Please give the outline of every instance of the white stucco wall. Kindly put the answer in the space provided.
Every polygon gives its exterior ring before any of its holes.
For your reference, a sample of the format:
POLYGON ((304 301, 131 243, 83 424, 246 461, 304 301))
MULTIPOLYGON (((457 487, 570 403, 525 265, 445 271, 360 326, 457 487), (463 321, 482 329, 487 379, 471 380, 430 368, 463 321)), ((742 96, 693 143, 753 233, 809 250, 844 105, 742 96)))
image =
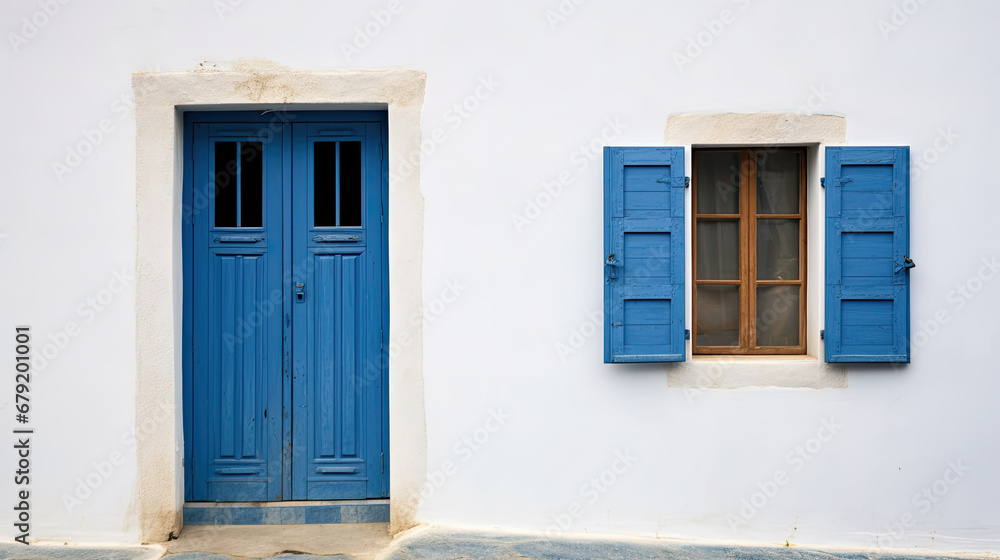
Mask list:
MULTIPOLYGON (((36 355, 52 355, 32 379, 32 538, 72 541, 136 542, 140 539, 136 453, 136 308, 135 304, 136 126, 131 105, 131 73, 143 70, 181 71, 260 56, 297 69, 327 70, 402 67, 427 72, 421 124, 426 154, 418 178, 425 201, 423 257, 424 373, 429 489, 416 517, 419 521, 543 530, 564 525, 570 530, 777 543, 916 546, 955 550, 1000 550, 998 377, 1000 278, 982 264, 1000 254, 992 134, 998 121, 996 64, 998 4, 984 1, 853 0, 821 5, 790 0, 695 2, 517 1, 484 5, 454 1, 278 2, 265 0, 131 1, 8 0, 0 10, 7 139, 0 144, 0 319, 5 333, 0 360, 13 364, 13 325, 32 325, 36 355), (906 367, 850 367, 847 388, 692 389, 676 386, 668 367, 603 365, 600 311, 602 307, 602 182, 599 148, 604 145, 663 145, 669 115, 681 112, 761 112, 828 113, 846 118, 849 145, 912 145, 911 217, 913 363, 906 367), (70 509, 63 503, 89 475, 98 487, 70 509), (768 497, 779 469, 788 479, 768 497), (612 467, 620 471, 607 486, 599 480, 612 467), (764 504, 741 513, 745 500, 764 504), (829 439, 823 423, 840 425, 829 439), (103 468, 117 452, 121 464, 103 468), (936 503, 918 496, 927 487, 936 503)), ((12 503, 14 460, 8 428, 0 494, 12 503)), ((14 428, 12 383, 0 398, 3 423, 14 428)), ((4 522, 0 538, 13 539, 11 522, 4 522)))

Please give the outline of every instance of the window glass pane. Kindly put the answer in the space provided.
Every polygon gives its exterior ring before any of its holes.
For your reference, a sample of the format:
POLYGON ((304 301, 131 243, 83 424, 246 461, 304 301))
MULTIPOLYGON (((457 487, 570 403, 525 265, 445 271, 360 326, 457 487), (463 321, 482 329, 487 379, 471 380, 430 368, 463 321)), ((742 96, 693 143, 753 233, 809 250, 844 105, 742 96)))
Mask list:
POLYGON ((361 142, 340 142, 340 183, 339 226, 362 226, 361 214, 362 205, 361 142))
POLYGON ((757 219, 757 280, 799 280, 799 219, 757 219))
POLYGON ((730 152, 702 151, 697 153, 697 213, 708 214, 739 214, 740 152, 730 152))
POLYGON ((215 142, 215 167, 214 171, 215 179, 214 203, 215 207, 215 227, 237 227, 237 142, 215 142))
POLYGON ((799 339, 800 287, 796 285, 792 286, 784 285, 766 285, 757 287, 757 346, 799 346, 799 339))
POLYGON ((738 220, 711 220, 699 219, 697 225, 697 278, 703 280, 739 280, 739 250, 740 236, 738 220))
POLYGON ((240 227, 262 227, 262 211, 263 155, 261 142, 240 142, 240 203, 241 207, 240 222, 240 227))
POLYGON ((777 151, 775 152, 758 152, 757 159, 757 213, 762 214, 798 214, 800 210, 800 156, 798 152, 777 151))
POLYGON ((337 142, 314 142, 314 186, 314 225, 317 227, 337 225, 336 220, 336 146, 337 142))
POLYGON ((721 286, 699 285, 697 289, 697 345, 702 346, 739 346, 739 327, 740 323, 739 286, 721 286))

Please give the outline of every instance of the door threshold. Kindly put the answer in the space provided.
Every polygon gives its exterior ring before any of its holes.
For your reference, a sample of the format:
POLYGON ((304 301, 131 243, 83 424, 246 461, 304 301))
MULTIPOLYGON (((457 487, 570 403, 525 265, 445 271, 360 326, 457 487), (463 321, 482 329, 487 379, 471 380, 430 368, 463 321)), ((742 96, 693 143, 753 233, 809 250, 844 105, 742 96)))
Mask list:
POLYGON ((277 502, 188 502, 183 505, 184 525, 287 525, 310 524, 371 523, 387 523, 389 519, 389 499, 373 499, 369 500, 299 501, 277 502))

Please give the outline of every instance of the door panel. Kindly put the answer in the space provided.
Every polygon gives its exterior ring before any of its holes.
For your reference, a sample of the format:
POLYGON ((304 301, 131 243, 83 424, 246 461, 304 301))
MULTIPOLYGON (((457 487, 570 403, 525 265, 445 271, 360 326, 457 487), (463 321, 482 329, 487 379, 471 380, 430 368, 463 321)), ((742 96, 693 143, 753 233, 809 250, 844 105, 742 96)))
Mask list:
POLYGON ((257 501, 281 499, 281 294, 281 143, 259 141, 254 130, 244 130, 240 136, 214 134, 213 125, 196 125, 194 129, 193 196, 208 193, 208 205, 194 216, 193 305, 196 315, 192 339, 191 412, 193 424, 190 459, 194 473, 189 500, 257 501), (269 228, 277 223, 279 230, 273 233, 269 228))
POLYGON ((294 392, 293 499, 354 499, 386 496, 382 449, 383 436, 382 415, 382 243, 380 130, 377 123, 340 123, 335 133, 326 125, 293 124, 293 197, 296 214, 307 217, 293 224, 293 261, 301 265, 294 282, 304 285, 306 295, 294 304, 294 392))

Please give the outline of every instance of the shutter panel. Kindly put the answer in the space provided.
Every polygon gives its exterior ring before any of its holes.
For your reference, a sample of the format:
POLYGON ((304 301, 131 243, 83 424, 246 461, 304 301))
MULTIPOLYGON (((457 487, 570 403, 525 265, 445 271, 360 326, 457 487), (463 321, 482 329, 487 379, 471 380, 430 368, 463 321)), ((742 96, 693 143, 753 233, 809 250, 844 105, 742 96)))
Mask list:
POLYGON ((909 147, 827 147, 826 152, 826 289, 825 354, 827 362, 909 362, 909 268, 914 265, 909 260, 909 147))
POLYGON ((685 361, 684 192, 685 184, 683 147, 633 148, 604 147, 605 211, 604 249, 605 267, 605 363, 685 361))

